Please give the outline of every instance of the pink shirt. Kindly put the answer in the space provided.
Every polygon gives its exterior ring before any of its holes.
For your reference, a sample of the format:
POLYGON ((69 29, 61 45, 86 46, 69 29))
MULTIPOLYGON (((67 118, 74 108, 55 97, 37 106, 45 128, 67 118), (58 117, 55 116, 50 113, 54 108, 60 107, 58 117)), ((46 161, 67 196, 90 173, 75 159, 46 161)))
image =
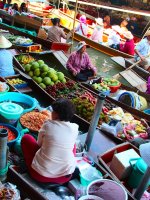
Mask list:
POLYGON ((99 27, 101 26, 96 26, 94 29, 93 33, 91 37, 92 40, 99 43, 102 42, 103 42, 103 28, 99 27))
POLYGON ((96 67, 93 66, 87 53, 85 51, 82 55, 82 58, 80 52, 77 51, 72 53, 71 54, 68 59, 66 66, 68 70, 69 70, 73 73, 75 72, 80 73, 81 70, 90 69, 92 69, 95 73, 97 70, 96 71, 96 67))
POLYGON ((121 51, 130 55, 134 55, 134 47, 135 49, 134 40, 132 39, 130 40, 126 40, 125 44, 123 45, 124 44, 120 44, 120 51, 121 51))

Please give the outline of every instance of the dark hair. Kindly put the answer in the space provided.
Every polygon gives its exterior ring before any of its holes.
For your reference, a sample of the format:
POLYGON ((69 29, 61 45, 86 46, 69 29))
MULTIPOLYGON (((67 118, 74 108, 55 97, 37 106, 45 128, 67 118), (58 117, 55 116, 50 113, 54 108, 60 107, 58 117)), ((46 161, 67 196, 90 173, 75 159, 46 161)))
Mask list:
POLYGON ((53 25, 57 25, 57 22, 59 24, 60 23, 60 19, 58 18, 52 18, 51 20, 53 24, 53 25))
POLYGON ((75 107, 73 103, 69 100, 67 99, 62 98, 58 99, 54 102, 53 102, 51 106, 52 106, 53 111, 57 113, 59 115, 59 119, 62 121, 70 121, 73 116, 75 113, 75 107))
POLYGON ((18 10, 18 4, 16 3, 14 3, 12 7, 12 9, 16 10, 17 12, 18 10))
POLYGON ((26 6, 26 3, 21 3, 20 8, 20 12, 27 12, 28 10, 26 6))

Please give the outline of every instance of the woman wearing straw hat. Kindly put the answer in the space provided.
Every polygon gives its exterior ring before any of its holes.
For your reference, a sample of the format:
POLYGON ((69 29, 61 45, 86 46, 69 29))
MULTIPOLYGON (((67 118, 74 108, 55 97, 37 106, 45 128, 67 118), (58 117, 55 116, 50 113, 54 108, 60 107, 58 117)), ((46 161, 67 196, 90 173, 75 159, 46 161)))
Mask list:
POLYGON ((103 19, 101 18, 96 18, 95 21, 96 21, 96 25, 93 31, 93 33, 91 37, 92 40, 96 42, 101 43, 103 42, 103 19))
POLYGON ((88 32, 88 26, 86 22, 86 16, 84 15, 82 15, 79 20, 80 22, 76 28, 75 27, 75 32, 86 37, 88 32))
POLYGON ((136 45, 135 50, 135 57, 134 55, 135 61, 137 61, 141 59, 141 62, 140 63, 142 67, 146 70, 150 72, 150 30, 146 32, 144 39, 143 39, 136 45))
POLYGON ((4 37, 5 36, 0 36, 0 75, 1 77, 10 76, 16 74, 14 73, 13 64, 13 57, 11 53, 7 50, 6 49, 11 47, 12 45, 13 44, 4 37))
POLYGON ((120 44, 120 51, 121 51, 130 55, 134 55, 134 49, 135 47, 132 33, 129 31, 127 31, 123 33, 123 35, 126 40, 124 44, 120 44))
POLYGON ((74 52, 69 56, 66 66, 67 68, 75 78, 79 81, 86 81, 91 77, 95 76, 97 71, 95 67, 93 66, 87 53, 86 52, 86 48, 87 44, 83 41, 79 42, 76 48, 78 50, 74 52))

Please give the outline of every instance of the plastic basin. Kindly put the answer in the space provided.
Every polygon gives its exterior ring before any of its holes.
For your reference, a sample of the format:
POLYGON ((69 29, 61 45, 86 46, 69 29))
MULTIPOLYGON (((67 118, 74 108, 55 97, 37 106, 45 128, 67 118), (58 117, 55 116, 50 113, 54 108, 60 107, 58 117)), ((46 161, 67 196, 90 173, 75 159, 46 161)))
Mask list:
POLYGON ((91 195, 95 195, 101 197, 102 199, 109 200, 127 200, 128 198, 127 192, 126 191, 124 187, 120 184, 115 181, 107 179, 101 179, 94 181, 89 184, 87 188, 87 194, 91 195))
POLYGON ((9 129, 15 134, 16 138, 15 139, 8 142, 7 144, 9 147, 13 146, 18 139, 19 139, 20 135, 19 131, 14 127, 8 124, 2 123, 0 123, 0 126, 3 126, 8 128, 9 129))
POLYGON ((37 106, 38 102, 35 98, 33 98, 28 95, 17 92, 8 92, 0 96, 0 102, 7 101, 14 102, 12 103, 17 103, 23 107, 24 109, 23 113, 29 112, 33 110, 37 106), (25 105, 27 106, 24 106, 25 105))
POLYGON ((80 196, 79 200, 103 200, 103 199, 97 196, 93 195, 86 195, 81 197, 80 196))
POLYGON ((121 84, 121 82, 119 85, 115 86, 109 86, 111 93, 113 93, 118 92, 116 91, 120 88, 121 84))

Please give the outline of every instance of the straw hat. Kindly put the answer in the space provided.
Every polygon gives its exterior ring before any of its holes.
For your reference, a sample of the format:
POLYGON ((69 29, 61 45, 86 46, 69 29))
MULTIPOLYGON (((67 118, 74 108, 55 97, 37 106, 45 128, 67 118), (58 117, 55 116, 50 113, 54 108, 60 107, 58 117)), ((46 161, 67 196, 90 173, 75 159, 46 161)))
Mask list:
POLYGON ((12 45, 12 43, 3 36, 1 34, 0 39, 0 49, 10 48, 12 45))
POLYGON ((150 30, 148 30, 145 34, 145 36, 150 36, 150 30))
POLYGON ((76 47, 76 50, 79 51, 83 46, 87 46, 87 44, 83 41, 81 41, 81 43, 80 41, 76 47))
POLYGON ((130 40, 133 39, 133 35, 132 34, 130 31, 127 31, 123 33, 123 35, 125 38, 130 40))
POLYGON ((95 18, 96 23, 100 25, 101 26, 103 26, 103 19, 101 18, 95 18))
POLYGON ((120 26, 119 25, 116 25, 112 26, 112 29, 117 32, 120 33, 122 32, 120 26))
POLYGON ((139 149, 141 156, 148 166, 150 166, 150 142, 140 145, 139 149))
POLYGON ((80 22, 85 23, 86 23, 86 17, 87 16, 83 15, 79 18, 80 22))

